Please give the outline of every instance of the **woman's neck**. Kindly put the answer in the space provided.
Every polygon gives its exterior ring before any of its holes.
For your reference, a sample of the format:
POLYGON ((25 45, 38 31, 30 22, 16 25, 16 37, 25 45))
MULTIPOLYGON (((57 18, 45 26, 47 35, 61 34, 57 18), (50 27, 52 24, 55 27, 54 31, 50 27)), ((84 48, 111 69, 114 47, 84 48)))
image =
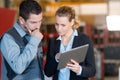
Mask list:
POLYGON ((66 35, 62 36, 62 41, 63 45, 68 45, 68 44, 71 39, 72 33, 73 35, 73 30, 71 29, 66 35))

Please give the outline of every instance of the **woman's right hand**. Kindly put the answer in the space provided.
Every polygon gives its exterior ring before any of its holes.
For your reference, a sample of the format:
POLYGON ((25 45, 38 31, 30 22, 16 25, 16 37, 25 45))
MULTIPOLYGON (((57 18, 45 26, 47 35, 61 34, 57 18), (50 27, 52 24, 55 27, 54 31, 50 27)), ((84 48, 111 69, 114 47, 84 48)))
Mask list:
POLYGON ((62 54, 59 53, 58 52, 55 56, 55 57, 59 62, 60 56, 62 54))

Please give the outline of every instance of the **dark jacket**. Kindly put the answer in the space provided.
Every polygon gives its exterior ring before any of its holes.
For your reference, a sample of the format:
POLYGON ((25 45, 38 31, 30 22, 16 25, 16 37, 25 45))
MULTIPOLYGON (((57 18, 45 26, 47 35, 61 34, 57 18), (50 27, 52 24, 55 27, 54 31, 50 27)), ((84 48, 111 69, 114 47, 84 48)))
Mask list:
MULTIPOLYGON (((95 63, 94 56, 93 47, 90 40, 88 36, 84 34, 78 33, 78 36, 75 36, 72 47, 73 48, 84 45, 85 44, 89 44, 89 46, 86 57, 84 62, 80 63, 79 63, 82 67, 82 71, 81 75, 77 76, 79 75, 75 75, 77 74, 71 71, 70 72, 70 80, 88 80, 88 78, 94 76, 96 71, 95 67, 95 63)), ((58 75, 59 71, 57 69, 58 64, 55 59, 56 52, 57 53, 59 53, 60 49, 60 40, 56 40, 56 38, 52 38, 51 40, 50 38, 49 44, 47 56, 46 62, 44 70, 46 76, 51 77, 49 76, 53 76, 53 80, 58 80, 58 75)))

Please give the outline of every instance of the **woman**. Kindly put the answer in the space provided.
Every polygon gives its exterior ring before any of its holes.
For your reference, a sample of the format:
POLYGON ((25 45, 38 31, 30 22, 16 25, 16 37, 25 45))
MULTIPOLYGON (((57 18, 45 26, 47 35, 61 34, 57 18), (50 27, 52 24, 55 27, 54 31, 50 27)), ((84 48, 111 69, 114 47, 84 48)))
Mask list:
POLYGON ((56 30, 59 35, 59 37, 58 38, 54 38, 50 39, 49 44, 47 56, 45 67, 44 69, 46 76, 51 77, 49 76, 53 76, 53 80, 88 80, 88 78, 94 76, 96 71, 95 68, 94 54, 92 45, 88 36, 84 34, 82 34, 77 31, 77 27, 79 27, 79 25, 75 19, 75 10, 70 7, 66 6, 62 6, 56 11, 55 18, 55 26, 56 30), (72 59, 70 63, 66 64, 66 68, 65 68, 58 70, 57 69, 57 68, 59 61, 60 54, 62 54, 62 52, 70 50, 72 48, 73 48, 84 45, 85 44, 89 44, 89 46, 86 57, 84 61, 85 62, 79 63, 72 59))

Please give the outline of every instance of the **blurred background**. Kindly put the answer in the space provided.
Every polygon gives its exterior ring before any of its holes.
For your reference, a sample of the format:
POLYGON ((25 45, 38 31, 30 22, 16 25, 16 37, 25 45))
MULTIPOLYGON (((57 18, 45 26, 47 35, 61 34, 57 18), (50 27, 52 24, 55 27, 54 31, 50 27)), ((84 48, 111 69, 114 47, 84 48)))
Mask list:
MULTIPOLYGON (((78 30, 83 33, 87 34, 91 38, 94 48, 95 57, 97 73, 96 74, 94 77, 90 78, 90 80, 120 80, 120 76, 119 78, 120 72, 119 68, 120 66, 120 0, 35 0, 38 1, 43 8, 43 21, 41 29, 44 35, 44 38, 42 43, 43 49, 43 68, 44 66, 47 52, 48 46, 47 48, 48 43, 48 39, 51 37, 57 37, 58 35, 55 30, 54 25, 54 14, 57 9, 61 6, 63 5, 67 5, 73 7, 76 11, 77 19, 81 20, 80 21, 80 24, 78 30)), ((15 20, 16 22, 18 15, 15 15, 17 14, 19 5, 22 0, 0 0, 0 36, 10 27, 11 27, 15 20)), ((46 80, 51 80, 51 78, 46 77, 46 80)), ((0 62, 1 64, 1 59, 0 62)))

